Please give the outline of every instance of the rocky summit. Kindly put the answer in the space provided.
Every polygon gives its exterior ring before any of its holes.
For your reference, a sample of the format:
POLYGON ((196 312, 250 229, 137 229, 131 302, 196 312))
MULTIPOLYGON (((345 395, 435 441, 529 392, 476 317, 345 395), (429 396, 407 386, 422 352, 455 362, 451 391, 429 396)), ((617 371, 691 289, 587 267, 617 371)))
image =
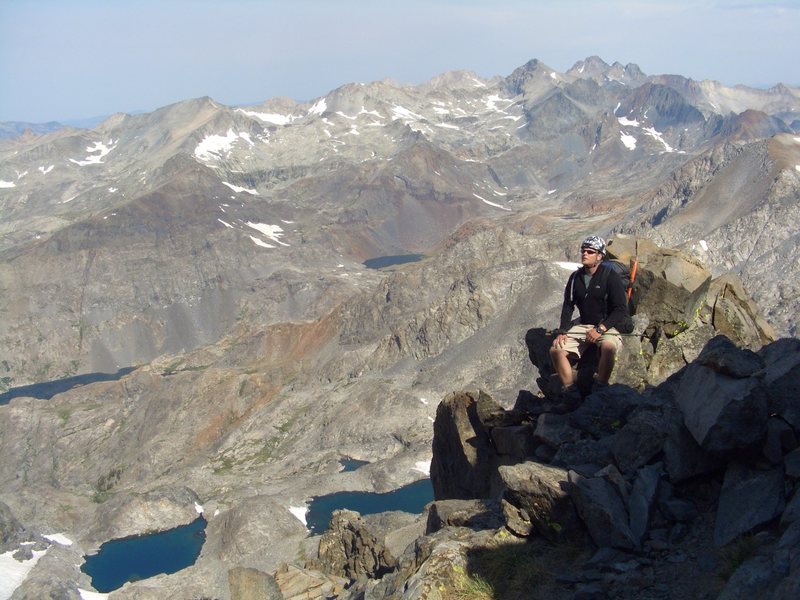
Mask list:
POLYGON ((3 126, 0 150, 0 401, 0 546, 15 575, 7 596, 79 598, 93 587, 78 565, 105 542, 185 525, 202 513, 208 522, 200 557, 189 569, 124 584, 112 598, 430 598, 490 587, 494 597, 738 597, 768 593, 786 599, 797 587, 794 522, 798 428, 796 318, 800 264, 796 257, 800 188, 800 90, 780 85, 766 91, 658 74, 591 56, 562 74, 534 59, 501 78, 452 71, 416 87, 384 82, 348 84, 305 104, 277 97, 255 106, 224 106, 208 98, 189 100, 144 115, 114 115, 93 129, 3 126), (638 265, 635 324, 608 390, 591 393, 591 356, 577 373, 585 399, 574 412, 557 415, 547 347, 580 239, 589 234, 605 235, 615 258, 638 265), (342 491, 383 493, 430 476, 436 499, 423 514, 335 512, 325 535, 311 535, 304 521, 313 498, 342 491), (519 564, 542 588, 497 569, 497 559, 519 564))

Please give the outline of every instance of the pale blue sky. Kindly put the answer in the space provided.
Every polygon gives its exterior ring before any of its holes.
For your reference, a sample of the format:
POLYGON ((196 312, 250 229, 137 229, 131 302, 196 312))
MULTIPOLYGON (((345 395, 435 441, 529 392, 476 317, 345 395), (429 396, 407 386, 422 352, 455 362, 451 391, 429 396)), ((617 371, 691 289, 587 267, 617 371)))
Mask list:
POLYGON ((0 121, 30 121, 67 120, 156 108, 192 97, 209 96, 225 104, 256 103, 278 95, 309 101, 343 84, 390 78, 415 85, 447 70, 468 69, 482 76, 505 75, 534 57, 560 72, 592 54, 609 62, 636 63, 648 74, 678 73, 698 80, 713 79, 729 85, 769 86, 779 82, 800 87, 800 0, 769 1, 677 0, 527 0, 0 0, 0 121))

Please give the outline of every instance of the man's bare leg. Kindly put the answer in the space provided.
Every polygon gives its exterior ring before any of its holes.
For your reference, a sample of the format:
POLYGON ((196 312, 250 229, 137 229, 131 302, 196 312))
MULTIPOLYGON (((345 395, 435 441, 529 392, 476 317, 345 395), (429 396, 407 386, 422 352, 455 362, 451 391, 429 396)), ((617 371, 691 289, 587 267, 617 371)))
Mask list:
POLYGON ((550 351, 551 361, 562 384, 565 388, 573 384, 573 380, 572 366, 569 360, 568 353, 564 350, 551 347, 550 351))
POLYGON ((616 346, 612 343, 602 343, 600 346, 600 358, 598 363, 597 376, 597 381, 601 384, 608 384, 615 363, 616 351, 616 346))

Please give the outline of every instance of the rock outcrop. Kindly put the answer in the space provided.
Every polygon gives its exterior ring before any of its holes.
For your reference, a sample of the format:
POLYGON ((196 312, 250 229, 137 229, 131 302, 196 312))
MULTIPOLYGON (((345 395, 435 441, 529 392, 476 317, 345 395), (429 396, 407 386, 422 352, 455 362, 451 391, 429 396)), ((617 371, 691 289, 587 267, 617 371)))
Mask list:
MULTIPOLYGON (((778 411, 754 425, 750 406, 736 402, 702 413, 704 428, 695 429, 697 404, 710 404, 725 377, 758 398, 763 407, 781 404, 788 413, 800 400, 786 401, 771 382, 800 365, 800 341, 781 339, 755 352, 738 347, 721 335, 707 342, 697 359, 643 394, 619 383, 589 396, 572 414, 558 415, 560 435, 539 430, 554 429, 547 412, 502 409, 486 392, 466 392, 445 397, 437 414, 436 434, 449 436, 448 443, 434 444, 434 464, 449 465, 432 471, 437 497, 429 507, 426 535, 411 543, 380 580, 349 576, 351 583, 339 598, 434 598, 434 589, 456 591, 469 584, 471 574, 484 576, 484 555, 510 551, 518 561, 535 547, 540 570, 538 585, 524 594, 497 595, 493 597, 738 598, 750 595, 776 599, 791 598, 800 577, 800 433, 778 411), (439 455, 461 442, 463 456, 479 448, 480 461, 453 461, 439 455), (710 430, 720 439, 739 443, 704 445, 710 430), (693 400, 686 400, 685 385, 691 385, 693 400), (509 443, 509 437, 528 438, 525 443, 509 443), (695 376, 698 368, 708 372, 704 378, 695 376), (528 448, 528 456, 520 457, 519 448, 528 448)), ((497 592, 509 584, 500 579, 520 577, 513 563, 483 581, 497 592)), ((358 554, 340 533, 334 517, 328 539, 358 554)), ((360 518, 348 514, 347 532, 360 518)), ((365 548, 365 556, 374 556, 379 544, 365 548)), ((350 556, 347 565, 364 558, 350 556)))
POLYGON ((678 252, 639 247, 642 260, 637 331, 628 340, 611 386, 586 394, 577 408, 568 414, 552 413, 544 331, 529 331, 526 338, 532 362, 540 368, 540 394, 521 390, 512 408, 505 409, 484 390, 453 392, 441 401, 435 417, 431 474, 436 500, 427 507, 427 534, 411 542, 379 579, 350 566, 380 554, 379 539, 363 532, 357 537, 373 541, 357 545, 341 532, 353 532, 360 516, 349 513, 345 527, 334 518, 320 545, 320 554, 354 553, 329 573, 347 577, 351 583, 339 598, 435 598, 437 590, 459 591, 481 582, 502 598, 737 598, 753 595, 777 599, 792 597, 800 579, 800 443, 798 380, 800 373, 800 341, 774 338, 734 277, 712 279, 698 264, 678 252), (524 592, 514 591, 521 563, 535 548, 538 582, 524 592), (484 561, 503 552, 515 556, 512 562, 496 571, 488 570, 484 561))

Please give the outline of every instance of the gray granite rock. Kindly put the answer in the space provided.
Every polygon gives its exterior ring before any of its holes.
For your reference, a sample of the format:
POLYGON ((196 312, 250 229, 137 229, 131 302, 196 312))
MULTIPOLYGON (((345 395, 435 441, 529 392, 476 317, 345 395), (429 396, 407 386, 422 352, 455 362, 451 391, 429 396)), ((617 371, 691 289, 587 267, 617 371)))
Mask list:
POLYGON ((647 534, 653 509, 657 498, 659 483, 662 473, 662 465, 658 463, 640 468, 637 472, 628 501, 629 527, 634 538, 641 544, 647 534))
POLYGON ((734 378, 695 363, 686 368, 676 393, 678 402, 684 417, 684 423, 697 442, 704 450, 723 456, 737 450, 751 448, 762 443, 766 432, 767 413, 766 396, 759 380, 755 378, 734 378))
POLYGON ((549 413, 543 413, 538 417, 535 430, 533 435, 534 439, 537 443, 544 444, 553 449, 558 451, 562 444, 567 443, 574 442, 580 439, 581 435, 580 431, 572 427, 569 422, 569 416, 549 413))
POLYGON ((756 527, 778 518, 782 513, 785 507, 783 471, 780 467, 767 470, 754 469, 739 463, 731 463, 726 472, 721 492, 714 531, 714 541, 717 546, 722 546, 756 527))
POLYGON ((617 487, 602 477, 585 478, 574 472, 570 472, 568 491, 582 520, 586 526, 594 542, 601 547, 612 547, 622 549, 635 549, 639 547, 639 541, 631 530, 629 523, 629 517, 624 501, 620 495, 617 487))
POLYGON ((230 589, 230 600, 283 600, 284 597, 274 577, 271 575, 252 568, 247 568, 237 567, 228 571, 228 581, 230 589))
POLYGON ((498 455, 508 456, 518 460, 522 460, 533 455, 536 445, 534 437, 534 428, 529 424, 496 427, 491 430, 491 437, 498 455))
POLYGON ((559 468, 530 461, 515 465, 502 466, 498 469, 504 485, 503 500, 523 510, 538 532, 549 539, 557 540, 573 535, 580 527, 573 505, 567 492, 564 488, 568 478, 566 470, 559 468))

